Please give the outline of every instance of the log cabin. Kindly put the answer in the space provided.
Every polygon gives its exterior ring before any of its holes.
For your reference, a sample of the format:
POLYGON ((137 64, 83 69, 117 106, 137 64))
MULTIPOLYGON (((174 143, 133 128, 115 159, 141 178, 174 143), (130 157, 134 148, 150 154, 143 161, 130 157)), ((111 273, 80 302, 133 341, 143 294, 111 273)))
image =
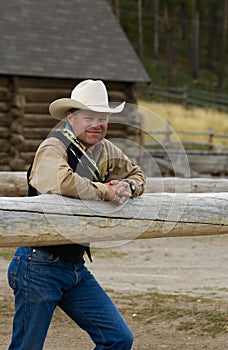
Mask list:
POLYGON ((141 117, 136 108, 137 100, 137 83, 149 82, 149 77, 112 11, 106 0, 70 0, 66 1, 58 0, 50 0, 46 3, 35 0, 7 0, 7 2, 0 0, 0 46, 1 50, 0 63, 0 171, 23 171, 27 169, 32 160, 37 147, 58 122, 50 117, 48 110, 49 103, 57 98, 69 97, 71 91, 78 82, 85 79, 102 79, 106 84, 111 102, 119 102, 126 101, 131 107, 117 117, 110 125, 108 137, 114 140, 129 152, 129 156, 134 155, 134 161, 138 162, 138 154, 124 143, 126 139, 142 145, 141 124, 141 117))

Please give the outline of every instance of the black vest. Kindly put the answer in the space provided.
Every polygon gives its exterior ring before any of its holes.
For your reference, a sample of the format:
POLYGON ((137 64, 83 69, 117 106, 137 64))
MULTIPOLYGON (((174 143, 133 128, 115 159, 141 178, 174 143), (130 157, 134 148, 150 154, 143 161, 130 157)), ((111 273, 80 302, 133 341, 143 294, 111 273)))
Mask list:
MULTIPOLYGON (((57 130, 50 133, 49 137, 55 137, 59 139, 65 145, 67 152, 67 161, 69 165, 73 171, 79 173, 79 175, 86 177, 92 180, 91 176, 91 172, 88 171, 85 157, 82 157, 84 154, 59 131, 57 130), (79 161, 81 157, 83 160, 83 166, 80 166, 79 161)), ((80 258, 84 255, 84 252, 86 252, 91 262, 92 262, 91 254, 90 250, 89 243, 84 243, 83 245, 81 244, 54 245, 50 246, 40 246, 35 248, 43 249, 47 251, 56 256, 73 263, 77 263, 80 258)), ((29 180, 33 162, 32 163, 27 173, 28 192, 28 196, 35 196, 39 195, 36 189, 30 185, 29 180)))

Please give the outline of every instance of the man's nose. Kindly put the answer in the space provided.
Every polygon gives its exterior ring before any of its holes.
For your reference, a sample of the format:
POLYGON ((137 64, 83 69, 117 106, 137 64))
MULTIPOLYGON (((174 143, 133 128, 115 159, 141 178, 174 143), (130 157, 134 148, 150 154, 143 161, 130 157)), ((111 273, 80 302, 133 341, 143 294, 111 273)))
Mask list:
POLYGON ((91 123, 92 127, 99 127, 103 124, 102 121, 98 120, 100 119, 95 119, 94 121, 93 119, 92 125, 91 123))

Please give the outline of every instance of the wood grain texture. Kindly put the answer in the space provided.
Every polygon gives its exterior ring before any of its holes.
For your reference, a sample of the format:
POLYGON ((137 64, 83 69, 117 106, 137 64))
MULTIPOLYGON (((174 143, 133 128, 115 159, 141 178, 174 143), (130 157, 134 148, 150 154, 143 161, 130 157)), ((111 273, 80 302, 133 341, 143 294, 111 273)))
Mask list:
MULTIPOLYGON (((195 193, 228 192, 228 178, 187 178, 165 177, 155 177, 151 178, 149 177, 146 182, 146 186, 145 193, 158 193, 162 192, 175 193, 195 193)), ((11 172, 6 171, 4 172, 0 172, 0 196, 27 196, 26 172, 11 172)), ((28 149, 32 149, 33 145, 27 141, 28 149)), ((33 142, 37 148, 38 142, 33 141, 33 142)), ((20 144, 18 147, 20 148, 20 144)))
POLYGON ((2 197, 0 207, 0 246, 5 247, 23 245, 46 245, 74 243, 128 240, 150 238, 184 236, 194 236, 224 234, 228 234, 228 220, 227 216, 228 206, 228 193, 183 194, 161 193, 145 194, 139 198, 130 201, 121 207, 109 202, 81 200, 55 195, 42 195, 38 197, 2 197))

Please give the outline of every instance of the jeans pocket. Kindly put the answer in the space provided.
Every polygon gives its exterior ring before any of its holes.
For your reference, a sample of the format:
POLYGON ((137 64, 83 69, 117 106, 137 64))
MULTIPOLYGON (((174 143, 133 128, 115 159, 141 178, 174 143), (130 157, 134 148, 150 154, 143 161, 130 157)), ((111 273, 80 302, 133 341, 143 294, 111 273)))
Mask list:
POLYGON ((30 261, 40 263, 46 263, 44 264, 50 263, 54 263, 58 261, 59 259, 60 258, 56 256, 49 252, 45 250, 34 248, 30 257, 29 258, 30 261))
POLYGON ((14 290, 16 290, 17 286, 17 278, 20 262, 20 256, 14 256, 12 259, 10 264, 8 268, 8 282, 10 287, 14 290))

